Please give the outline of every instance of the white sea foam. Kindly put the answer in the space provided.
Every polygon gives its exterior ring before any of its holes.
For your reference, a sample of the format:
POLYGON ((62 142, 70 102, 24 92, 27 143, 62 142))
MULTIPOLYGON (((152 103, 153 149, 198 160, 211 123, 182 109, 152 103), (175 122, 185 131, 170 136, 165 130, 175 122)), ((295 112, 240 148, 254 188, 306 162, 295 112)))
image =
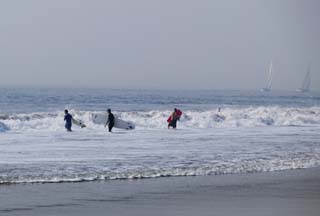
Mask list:
POLYGON ((246 160, 237 160, 204 164, 200 166, 188 165, 173 167, 150 167, 140 165, 139 169, 137 166, 127 167, 115 167, 111 169, 106 169, 98 166, 94 167, 88 167, 84 166, 80 168, 67 169, 62 172, 59 166, 52 170, 44 170, 40 167, 37 174, 25 173, 25 171, 21 170, 15 174, 0 176, 0 184, 11 183, 48 183, 71 182, 91 181, 102 180, 136 179, 147 178, 169 177, 190 176, 204 176, 209 175, 232 174, 248 173, 277 171, 294 169, 298 169, 316 167, 320 165, 320 153, 311 157, 276 158, 270 160, 266 159, 246 160))
POLYGON ((170 114, 170 110, 158 111, 113 112, 122 119, 134 122, 137 127, 132 131, 123 131, 115 129, 113 134, 108 133, 104 127, 93 123, 91 114, 99 112, 69 110, 75 118, 82 119, 88 127, 82 128, 73 125, 74 133, 65 132, 62 112, 44 112, 20 114, 2 115, 0 128, 5 128, 5 133, 0 133, 0 183, 45 182, 67 182, 124 179, 150 178, 177 176, 214 175, 225 174, 259 172, 306 168, 320 166, 320 107, 298 108, 273 107, 235 107, 225 108, 219 113, 215 110, 198 111, 194 110, 186 110, 178 125, 178 130, 168 130, 166 120, 170 114))
MULTIPOLYGON (((288 108, 273 106, 275 107, 258 107, 236 108, 226 108, 221 112, 217 112, 216 110, 198 111, 185 111, 179 123, 179 127, 184 128, 212 128, 221 127, 225 128, 238 127, 276 126, 303 126, 320 124, 320 107, 302 108, 288 108)), ((63 113, 57 113, 37 113, 13 115, 2 118, 4 123, 9 126, 12 130, 48 130, 57 131, 63 129, 63 113)), ((166 121, 171 111, 155 111, 131 112, 115 112, 115 115, 122 119, 132 122, 141 128, 161 128, 166 127, 166 121)), ((94 112, 70 110, 74 117, 83 120, 89 128, 99 128, 99 125, 95 125, 92 121, 92 113, 98 113, 94 112)))
POLYGON ((3 123, 1 121, 0 124, 0 132, 5 132, 9 130, 9 127, 3 123))

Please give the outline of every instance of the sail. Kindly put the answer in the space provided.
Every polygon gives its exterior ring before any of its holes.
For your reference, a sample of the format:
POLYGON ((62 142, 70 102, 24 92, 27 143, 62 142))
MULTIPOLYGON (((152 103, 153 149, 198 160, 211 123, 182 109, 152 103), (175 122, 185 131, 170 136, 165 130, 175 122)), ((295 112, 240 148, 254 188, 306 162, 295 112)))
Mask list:
POLYGON ((311 79, 311 67, 309 64, 307 72, 303 81, 302 87, 299 89, 298 90, 298 91, 303 92, 308 92, 310 91, 311 79))
POLYGON ((271 90, 273 78, 273 65, 271 60, 269 68, 268 82, 266 88, 270 90, 271 90))
POLYGON ((271 60, 269 67, 269 70, 267 83, 266 87, 261 89, 261 91, 271 91, 273 79, 273 64, 271 60))
POLYGON ((311 90, 310 89, 311 79, 311 74, 310 65, 308 69, 308 70, 303 82, 302 89, 302 90, 307 91, 311 90))

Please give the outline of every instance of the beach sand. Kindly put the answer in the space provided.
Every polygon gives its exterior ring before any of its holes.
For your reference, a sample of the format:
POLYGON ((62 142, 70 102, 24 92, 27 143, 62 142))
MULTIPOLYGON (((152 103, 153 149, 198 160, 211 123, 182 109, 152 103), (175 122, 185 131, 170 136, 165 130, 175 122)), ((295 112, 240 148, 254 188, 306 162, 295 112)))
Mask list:
POLYGON ((119 215, 123 216, 164 215, 189 216, 193 215, 246 216, 274 215, 307 216, 320 216, 320 168, 311 169, 232 175, 188 177, 179 177, 133 180, 119 180, 72 183, 28 184, 0 185, 0 215, 33 215, 66 215, 70 216, 87 215, 119 215))

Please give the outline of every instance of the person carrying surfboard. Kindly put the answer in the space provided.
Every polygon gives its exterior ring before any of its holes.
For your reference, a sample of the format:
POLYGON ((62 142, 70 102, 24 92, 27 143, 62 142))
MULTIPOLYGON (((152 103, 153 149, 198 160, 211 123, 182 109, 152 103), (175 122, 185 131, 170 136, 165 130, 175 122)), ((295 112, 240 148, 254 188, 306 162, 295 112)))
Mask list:
POLYGON ((72 124, 72 115, 69 114, 67 108, 65 111, 64 121, 66 122, 65 124, 65 128, 66 128, 68 132, 69 132, 73 131, 71 130, 72 124))
POLYGON ((182 115, 182 111, 179 109, 176 108, 174 109, 177 115, 178 119, 179 121, 180 119, 180 118, 182 115))
POLYGON ((108 114, 108 119, 105 125, 105 128, 108 124, 108 128, 109 132, 112 132, 112 128, 114 127, 115 118, 111 111, 111 109, 109 109, 107 110, 108 114))
POLYGON ((170 116, 167 121, 169 123, 168 126, 168 130, 171 127, 175 129, 177 126, 177 122, 180 118, 182 114, 182 111, 176 108, 175 108, 173 112, 170 116))

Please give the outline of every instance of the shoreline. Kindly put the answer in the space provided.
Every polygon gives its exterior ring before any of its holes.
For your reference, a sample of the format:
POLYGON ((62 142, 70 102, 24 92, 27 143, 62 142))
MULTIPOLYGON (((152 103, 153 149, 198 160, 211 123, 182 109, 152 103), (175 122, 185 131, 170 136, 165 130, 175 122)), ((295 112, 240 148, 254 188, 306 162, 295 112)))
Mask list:
POLYGON ((320 208, 320 168, 303 169, 257 173, 202 176, 172 177, 120 180, 67 183, 26 183, 7 185, 0 185, 0 215, 132 215, 247 215, 318 215, 320 208))
POLYGON ((292 172, 304 170, 319 170, 320 173, 320 167, 309 167, 311 168, 306 168, 286 169, 282 170, 264 171, 251 172, 235 173, 223 173, 204 175, 170 175, 166 176, 146 177, 138 177, 126 178, 106 179, 102 179, 98 178, 87 180, 89 179, 70 180, 64 179, 66 180, 36 180, 28 182, 23 181, 21 182, 17 181, 13 182, 4 182, 0 183, 0 188, 6 186, 24 185, 53 184, 70 184, 77 183, 75 184, 88 183, 104 183, 120 181, 132 181, 153 180, 170 178, 205 178, 225 176, 232 176, 255 175, 260 175, 269 173, 271 174, 273 173, 292 172))

